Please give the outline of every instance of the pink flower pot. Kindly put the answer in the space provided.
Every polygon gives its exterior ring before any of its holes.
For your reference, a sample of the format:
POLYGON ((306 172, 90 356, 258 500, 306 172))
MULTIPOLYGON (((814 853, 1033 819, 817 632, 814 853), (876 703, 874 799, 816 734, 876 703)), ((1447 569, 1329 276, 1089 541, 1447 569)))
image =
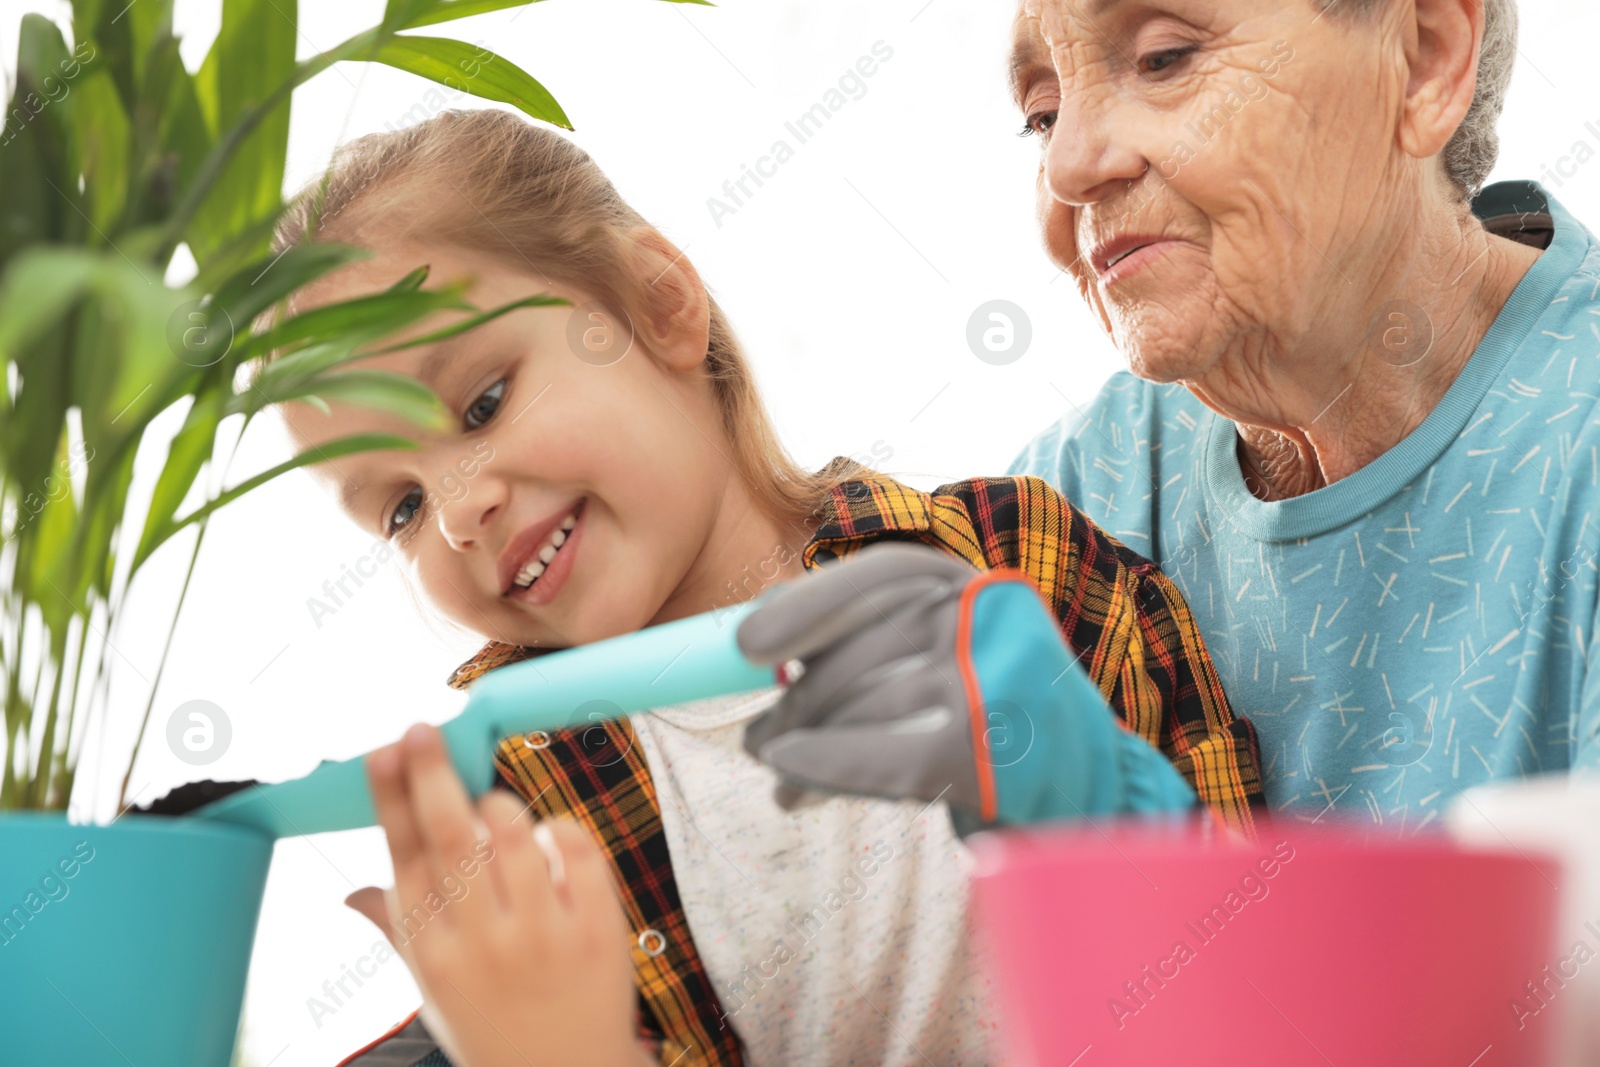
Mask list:
POLYGON ((1129 825, 1001 832, 976 836, 975 914, 1000 1001, 1009 1063, 1085 1067, 1224 1064, 1325 1067, 1547 1067, 1561 1001, 1560 952, 1554 942, 1560 875, 1556 861, 1534 852, 1467 850, 1441 837, 1378 839, 1349 828, 1264 825, 1258 845, 1204 841, 1193 827, 1148 828, 1129 825))

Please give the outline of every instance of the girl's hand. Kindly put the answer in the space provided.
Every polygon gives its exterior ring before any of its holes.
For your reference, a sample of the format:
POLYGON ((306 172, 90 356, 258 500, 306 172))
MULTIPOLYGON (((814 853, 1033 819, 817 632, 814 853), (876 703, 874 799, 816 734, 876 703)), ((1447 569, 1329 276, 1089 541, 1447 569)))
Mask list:
POLYGON ((346 902, 378 924, 403 958, 425 997, 425 1023, 457 1067, 540 1067, 578 1063, 639 1065, 651 1062, 635 1035, 635 998, 627 929, 602 852, 589 835, 568 820, 526 823, 518 800, 494 789, 473 807, 435 728, 417 724, 399 742, 374 752, 366 761, 375 807, 385 831, 395 871, 393 890, 359 889, 346 902))

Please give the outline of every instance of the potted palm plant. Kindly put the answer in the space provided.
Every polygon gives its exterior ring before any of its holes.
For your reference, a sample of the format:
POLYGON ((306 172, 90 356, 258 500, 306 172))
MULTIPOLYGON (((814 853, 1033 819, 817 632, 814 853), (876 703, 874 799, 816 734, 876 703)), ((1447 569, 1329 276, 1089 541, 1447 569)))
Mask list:
MULTIPOLYGON (((293 315, 273 314, 294 291, 362 254, 353 249, 315 243, 270 256, 270 232, 285 207, 282 194, 292 90, 341 60, 384 63, 570 129, 562 109, 542 84, 507 60, 457 40, 415 33, 416 29, 535 0, 389 0, 379 25, 311 58, 295 61, 297 0, 223 0, 220 32, 198 70, 185 69, 172 28, 173 0, 72 0, 69 31, 37 14, 21 18, 15 81, 0 136, 0 675, 4 684, 5 758, 0 777, 0 1017, 8 1063, 229 1063, 272 842, 250 831, 196 820, 130 816, 97 826, 66 815, 85 740, 138 710, 105 705, 119 619, 143 565, 157 552, 188 548, 189 562, 173 625, 212 513, 255 488, 307 463, 370 449, 416 447, 405 436, 356 434, 226 486, 230 454, 254 416, 276 400, 333 397, 401 413, 421 426, 440 425, 445 409, 427 387, 402 375, 337 368, 381 349, 389 336, 444 308, 460 311, 450 327, 409 343, 432 341, 543 297, 489 309, 472 308, 459 285, 427 289, 420 269, 385 293, 293 315), (140 450, 166 456, 148 493, 130 491, 140 450), (281 356, 249 382, 243 365, 273 349, 281 356), (179 285, 168 280, 185 249, 194 275, 179 285), (155 432, 158 418, 182 410, 176 433, 155 432)), ((152 679, 126 766, 130 773, 161 682, 152 679)))

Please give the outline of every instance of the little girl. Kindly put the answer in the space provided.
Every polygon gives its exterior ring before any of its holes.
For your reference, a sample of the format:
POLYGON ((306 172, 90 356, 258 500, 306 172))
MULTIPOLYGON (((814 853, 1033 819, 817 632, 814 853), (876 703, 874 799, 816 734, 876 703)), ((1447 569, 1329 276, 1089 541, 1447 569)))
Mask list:
MULTIPOLYGON (((981 479, 920 493, 844 458, 815 473, 796 467, 777 443, 730 325, 687 259, 628 206, 590 158, 565 138, 502 111, 446 112, 410 129, 365 137, 343 148, 328 175, 299 196, 279 230, 278 249, 313 239, 359 245, 374 253, 302 290, 289 312, 384 289, 426 263, 431 284, 469 278, 468 299, 484 309, 545 292, 571 305, 522 307, 451 339, 364 358, 356 366, 404 374, 429 384, 459 422, 451 431, 422 433, 398 416, 348 404, 282 403, 286 426, 303 448, 367 430, 417 437, 416 451, 368 452, 316 465, 351 520, 396 544, 409 575, 438 612, 489 640, 448 682, 458 690, 504 664, 733 604, 877 541, 922 542, 982 570, 1016 567, 1035 583, 1107 704, 1172 763, 1218 817, 1248 834, 1261 795, 1253 729, 1232 716, 1184 601, 1155 566, 1114 541, 1036 479, 981 479), (443 499, 433 487, 463 478, 468 489, 443 499)), ((425 995, 428 1027, 415 1017, 347 1062, 414 1064, 442 1045, 466 1066, 585 1061, 690 1064, 980 1063, 989 1061, 993 1015, 967 940, 965 855, 944 804, 837 796, 797 808, 774 799, 775 774, 743 749, 744 727, 780 698, 779 690, 686 705, 574 730, 504 739, 495 754, 505 791, 472 809, 426 728, 368 763, 395 865, 396 890, 351 898, 387 931, 487 828, 494 851, 475 893, 451 902, 402 950, 425 995), (531 845, 528 826, 574 821, 531 845)), ((409 333, 418 337, 456 319, 441 312, 409 333)))

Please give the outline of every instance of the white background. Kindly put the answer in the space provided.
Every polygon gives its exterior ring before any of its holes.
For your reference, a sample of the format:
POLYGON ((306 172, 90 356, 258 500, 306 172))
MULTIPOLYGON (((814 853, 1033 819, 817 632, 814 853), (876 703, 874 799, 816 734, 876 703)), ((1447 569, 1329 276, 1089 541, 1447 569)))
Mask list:
MULTIPOLYGON (((576 124, 576 135, 644 216, 684 249, 735 322, 784 439, 802 462, 817 466, 835 454, 893 450, 883 469, 925 487, 953 478, 1001 471, 1032 434, 1093 394, 1121 360, 1039 247, 1032 214, 1037 143, 1020 139, 1003 77, 1012 5, 1006 0, 726 0, 716 9, 632 0, 560 0, 420 31, 484 43, 545 82, 576 124), (788 134, 783 124, 806 111, 879 40, 894 51, 854 98, 744 205, 717 225, 706 201, 788 134), (964 338, 974 308, 997 297, 1019 304, 1032 319, 1033 345, 1020 362, 997 368, 975 358, 964 338)), ((443 682, 480 643, 421 620, 389 567, 318 627, 306 602, 372 548, 372 539, 345 523, 307 475, 294 473, 232 506, 213 520, 157 698, 150 739, 133 775, 136 799, 147 800, 192 777, 284 779, 390 740, 412 721, 449 719, 465 700, 443 682), (197 770, 172 757, 163 740, 166 717, 192 698, 216 702, 232 721, 232 745, 218 762, 197 770)), ((307 1001, 373 949, 378 933, 339 902, 356 886, 388 883, 388 862, 378 830, 281 842, 274 859, 247 998, 245 1052, 253 1067, 332 1064, 411 1011, 419 998, 401 963, 394 961, 315 1022, 307 1001)), ((1521 0, 1523 39, 1496 178, 1538 178, 1581 140, 1600 153, 1600 96, 1594 92, 1592 47, 1600 38, 1600 13, 1589 0, 1521 0)), ((384 67, 342 63, 296 92, 286 192, 315 177, 338 142, 401 123, 435 86, 384 67)), ((103 815, 115 810, 116 769, 159 663, 167 610, 187 564, 188 544, 172 543, 140 578, 139 601, 116 636, 110 764, 87 753, 78 803, 103 815)), ((299 5, 302 59, 378 22, 382 0, 322 0, 299 5)), ((272 418, 250 428, 228 477, 229 485, 291 454, 272 418)), ((214 37, 220 3, 179 0, 177 24, 192 69, 214 37)), ((1593 229, 1600 229, 1600 161, 1549 189, 1593 229)), ((6 2, 0 49, 9 74, 20 12, 35 9, 65 21, 64 4, 6 2)), ((152 479, 159 451, 140 469, 152 479)))

